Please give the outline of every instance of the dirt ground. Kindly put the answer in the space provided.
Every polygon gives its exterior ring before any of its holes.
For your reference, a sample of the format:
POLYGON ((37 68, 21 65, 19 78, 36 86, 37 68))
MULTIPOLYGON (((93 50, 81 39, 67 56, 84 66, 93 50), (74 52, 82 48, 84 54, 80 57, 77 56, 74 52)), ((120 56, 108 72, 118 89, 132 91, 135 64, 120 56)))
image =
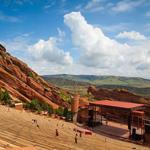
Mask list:
POLYGON ((117 140, 94 133, 91 135, 82 135, 82 137, 77 136, 78 142, 76 145, 74 141, 75 136, 75 132, 72 130, 75 128, 79 128, 74 125, 74 124, 66 122, 65 122, 61 120, 50 118, 43 116, 35 115, 35 114, 23 111, 23 112, 13 109, 9 109, 9 111, 8 112, 8 108, 0 105, 0 150, 13 147, 13 148, 18 147, 34 147, 38 150, 130 150, 134 149, 139 150, 146 150, 150 149, 150 148, 137 145, 130 143, 117 140), (37 127, 35 123, 32 122, 32 119, 36 119, 39 126, 39 128, 37 127), (58 129, 59 135, 57 138, 55 135, 55 130, 58 129))

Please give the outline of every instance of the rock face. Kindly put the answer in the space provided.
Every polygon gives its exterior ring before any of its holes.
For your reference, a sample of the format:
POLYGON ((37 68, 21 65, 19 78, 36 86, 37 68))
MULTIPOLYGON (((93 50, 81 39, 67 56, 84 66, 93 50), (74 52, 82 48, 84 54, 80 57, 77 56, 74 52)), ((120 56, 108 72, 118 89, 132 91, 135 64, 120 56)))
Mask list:
POLYGON ((0 50, 6 52, 6 50, 4 46, 0 44, 0 50))
POLYGON ((108 90, 110 89, 97 89, 93 86, 90 86, 87 91, 87 92, 92 94, 93 95, 95 99, 107 99, 118 100, 122 101, 135 102, 144 103, 148 102, 148 99, 142 97, 138 95, 132 93, 126 90, 120 89, 108 90))
POLYGON ((11 94, 12 98, 20 100, 20 101, 29 102, 33 99, 37 99, 50 105, 55 109, 59 107, 59 106, 68 107, 70 105, 59 96, 62 91, 65 92, 65 91, 59 88, 49 84, 42 78, 30 68, 23 62, 7 53, 5 48, 0 43, 0 88, 5 89, 11 94))
POLYGON ((146 117, 150 119, 150 99, 146 98, 143 97, 130 92, 126 90, 120 89, 116 89, 112 90, 108 89, 101 89, 103 88, 98 89, 93 86, 90 86, 87 91, 88 93, 93 95, 95 99, 99 100, 106 99, 112 100, 125 101, 130 102, 141 103, 145 104, 145 111, 144 109, 146 116, 146 117))

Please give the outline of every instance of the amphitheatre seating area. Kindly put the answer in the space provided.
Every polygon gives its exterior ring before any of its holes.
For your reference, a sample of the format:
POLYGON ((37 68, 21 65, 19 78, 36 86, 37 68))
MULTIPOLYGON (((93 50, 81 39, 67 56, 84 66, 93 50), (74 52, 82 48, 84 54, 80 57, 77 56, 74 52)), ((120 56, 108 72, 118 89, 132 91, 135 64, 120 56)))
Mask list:
POLYGON ((37 150, 33 147, 26 147, 22 148, 9 148, 5 150, 37 150))
MULTIPOLYGON (((71 123, 65 122, 62 120, 55 119, 46 117, 47 116, 41 116, 31 113, 23 111, 16 110, 11 108, 8 111, 8 108, 0 105, 0 150, 21 150, 17 148, 32 147, 36 150, 86 150, 103 150, 108 149, 123 150, 130 150, 134 148, 138 149, 139 150, 149 150, 147 149, 149 148, 138 145, 117 140, 97 134, 92 132, 92 135, 85 135, 85 134, 80 138, 78 135, 78 142, 79 143, 75 144, 74 140, 76 132, 73 131, 74 128, 83 129, 71 123), (36 119, 39 126, 39 129, 32 121, 32 119, 36 119), (57 127, 59 134, 58 138, 55 135, 55 131, 57 127), (14 148, 16 149, 11 149, 14 148)), ((21 149, 24 150, 28 150, 27 148, 25 149, 21 149)))

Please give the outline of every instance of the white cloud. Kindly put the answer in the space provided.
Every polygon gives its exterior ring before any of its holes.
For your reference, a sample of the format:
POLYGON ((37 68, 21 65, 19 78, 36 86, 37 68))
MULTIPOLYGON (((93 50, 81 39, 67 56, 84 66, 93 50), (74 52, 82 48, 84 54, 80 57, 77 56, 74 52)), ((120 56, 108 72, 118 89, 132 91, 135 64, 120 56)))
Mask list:
POLYGON ((145 1, 146 0, 121 0, 123 1, 119 1, 116 5, 112 7, 112 10, 116 12, 124 12, 129 11, 142 5, 145 1))
POLYGON ((90 0, 85 4, 83 4, 81 3, 74 8, 77 10, 83 12, 98 12, 104 9, 103 5, 103 1, 105 0, 90 0))
POLYGON ((3 21, 15 23, 16 22, 20 22, 19 18, 12 16, 7 15, 1 12, 0 13, 0 20, 3 21))
POLYGON ((102 0, 91 0, 85 5, 84 10, 87 11, 96 12, 102 10, 103 8, 103 7, 101 3, 102 0))
POLYGON ((47 1, 47 3, 44 7, 45 10, 52 8, 56 3, 56 1, 47 1))
POLYGON ((66 68, 72 66, 73 60, 69 52, 65 52, 64 50, 59 48, 59 47, 63 41, 63 39, 65 35, 65 33, 59 29, 58 30, 59 37, 51 37, 47 40, 44 40, 42 39, 33 44, 34 43, 31 43, 32 40, 30 36, 32 34, 30 33, 26 33, 11 39, 9 39, 5 41, 0 41, 6 48, 8 52, 9 52, 14 56, 15 56, 25 62, 34 70, 38 73, 41 74, 55 74, 60 72, 64 73, 68 72, 67 71, 67 69, 63 72, 65 67, 66 68))
POLYGON ((57 28, 58 34, 60 41, 62 41, 62 40, 66 35, 64 31, 63 31, 59 28, 57 28))
POLYGON ((125 39, 138 40, 146 40, 146 37, 138 32, 134 31, 126 32, 128 31, 125 31, 121 32, 115 37, 125 39))
POLYGON ((33 4, 35 0, 12 0, 14 1, 10 0, 0 0, 1 3, 6 5, 7 6, 13 6, 17 5, 18 6, 22 6, 24 4, 28 4, 32 5, 33 4))
POLYGON ((59 73, 78 74, 103 74, 110 75, 133 76, 138 76, 143 77, 150 78, 150 40, 148 39, 134 42, 134 46, 124 43, 125 44, 120 43, 115 39, 110 38, 104 34, 100 27, 96 27, 88 23, 84 17, 82 16, 80 12, 73 12, 65 15, 64 18, 65 24, 70 28, 72 35, 72 41, 74 45, 74 53, 78 50, 79 55, 75 54, 74 61, 72 56, 67 52, 60 47, 63 42, 64 37, 66 37, 65 33, 58 28, 59 37, 50 37, 46 40, 42 39, 34 43, 29 42, 32 41, 28 34, 25 34, 5 42, 9 51, 14 55, 20 58, 26 62, 32 68, 40 74, 55 74, 59 73), (22 56, 21 55, 22 53, 26 53, 22 56), (18 56, 15 52, 19 53, 18 56), (29 49, 29 51, 25 50, 29 49))
POLYGON ((150 23, 146 23, 144 26, 144 30, 147 32, 150 32, 150 23))
POLYGON ((47 40, 44 40, 42 39, 38 41, 38 42, 33 45, 32 44, 29 48, 29 51, 32 56, 34 59, 34 60, 38 61, 42 61, 52 63, 64 65, 72 64, 73 62, 73 60, 69 52, 66 52, 61 49, 58 47, 57 38, 51 37, 47 40))
POLYGON ((147 15, 145 16, 150 17, 150 11, 145 14, 147 15))
POLYGON ((80 56, 79 61, 80 65, 86 66, 90 71, 89 67, 95 69, 95 71, 99 73, 104 72, 110 74, 131 75, 136 76, 140 75, 145 76, 149 76, 150 70, 150 41, 148 40, 143 41, 145 42, 140 42, 139 44, 134 46, 123 43, 125 44, 120 43, 113 39, 111 39, 105 35, 101 29, 102 28, 95 27, 92 25, 87 23, 87 22, 80 12, 71 12, 73 13, 66 14, 64 17, 64 21, 66 25, 70 28, 72 35, 72 39, 73 43, 77 48, 79 50, 80 56))
POLYGON ((103 68, 119 66, 120 64, 124 59, 122 55, 120 55, 121 50, 123 53, 129 46, 126 44, 123 45, 110 38, 106 37, 100 28, 94 27, 86 22, 85 18, 79 13, 81 12, 73 12, 64 16, 65 19, 64 20, 67 26, 71 29, 73 42, 75 45, 75 46, 79 47, 81 54, 80 62, 88 66, 98 67, 103 68), (118 59, 118 61, 116 61, 116 56, 118 59))
POLYGON ((14 38, 11 38, 4 41, 0 41, 6 48, 8 51, 9 52, 15 55, 19 56, 21 54, 21 55, 27 51, 29 43, 29 39, 28 39, 31 33, 26 33, 19 35, 14 38), (17 55, 18 53, 19 55, 17 55))
POLYGON ((110 33, 115 32, 119 32, 123 30, 127 30, 131 24, 132 23, 125 23, 121 22, 123 23, 113 24, 108 26, 108 25, 99 26, 103 29, 103 30, 110 33))

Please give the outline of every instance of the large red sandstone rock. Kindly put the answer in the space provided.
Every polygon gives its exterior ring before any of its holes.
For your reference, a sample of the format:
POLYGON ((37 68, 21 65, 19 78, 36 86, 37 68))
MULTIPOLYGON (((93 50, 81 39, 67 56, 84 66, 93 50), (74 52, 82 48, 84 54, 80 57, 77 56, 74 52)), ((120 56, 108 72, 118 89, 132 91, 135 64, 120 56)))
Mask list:
POLYGON ((145 104, 146 108, 145 110, 146 116, 150 117, 150 99, 145 98, 141 96, 137 95, 126 90, 118 89, 111 90, 107 89, 96 89, 95 87, 91 86, 89 87, 87 92, 92 94, 93 95, 95 99, 100 100, 104 99, 117 100, 122 101, 143 103, 145 104))
POLYGON ((4 46, 0 44, 0 50, 6 52, 6 50, 4 46))
POLYGON ((123 101, 136 102, 142 102, 143 104, 144 100, 146 101, 149 99, 143 98, 143 97, 132 93, 126 90, 120 89, 112 89, 114 90, 109 89, 105 89, 99 88, 101 89, 97 89, 93 86, 90 86, 87 91, 87 92, 92 94, 93 95, 95 99, 110 99, 123 101))
POLYGON ((12 56, 8 53, 7 53, 5 48, 4 47, 0 45, 0 88, 7 89, 10 94, 14 97, 22 101, 30 102, 32 99, 37 99, 50 105, 55 109, 59 106, 69 107, 69 104, 62 99, 59 95, 61 89, 56 87, 53 85, 49 84, 36 73, 31 69, 24 63, 18 59, 12 56))

